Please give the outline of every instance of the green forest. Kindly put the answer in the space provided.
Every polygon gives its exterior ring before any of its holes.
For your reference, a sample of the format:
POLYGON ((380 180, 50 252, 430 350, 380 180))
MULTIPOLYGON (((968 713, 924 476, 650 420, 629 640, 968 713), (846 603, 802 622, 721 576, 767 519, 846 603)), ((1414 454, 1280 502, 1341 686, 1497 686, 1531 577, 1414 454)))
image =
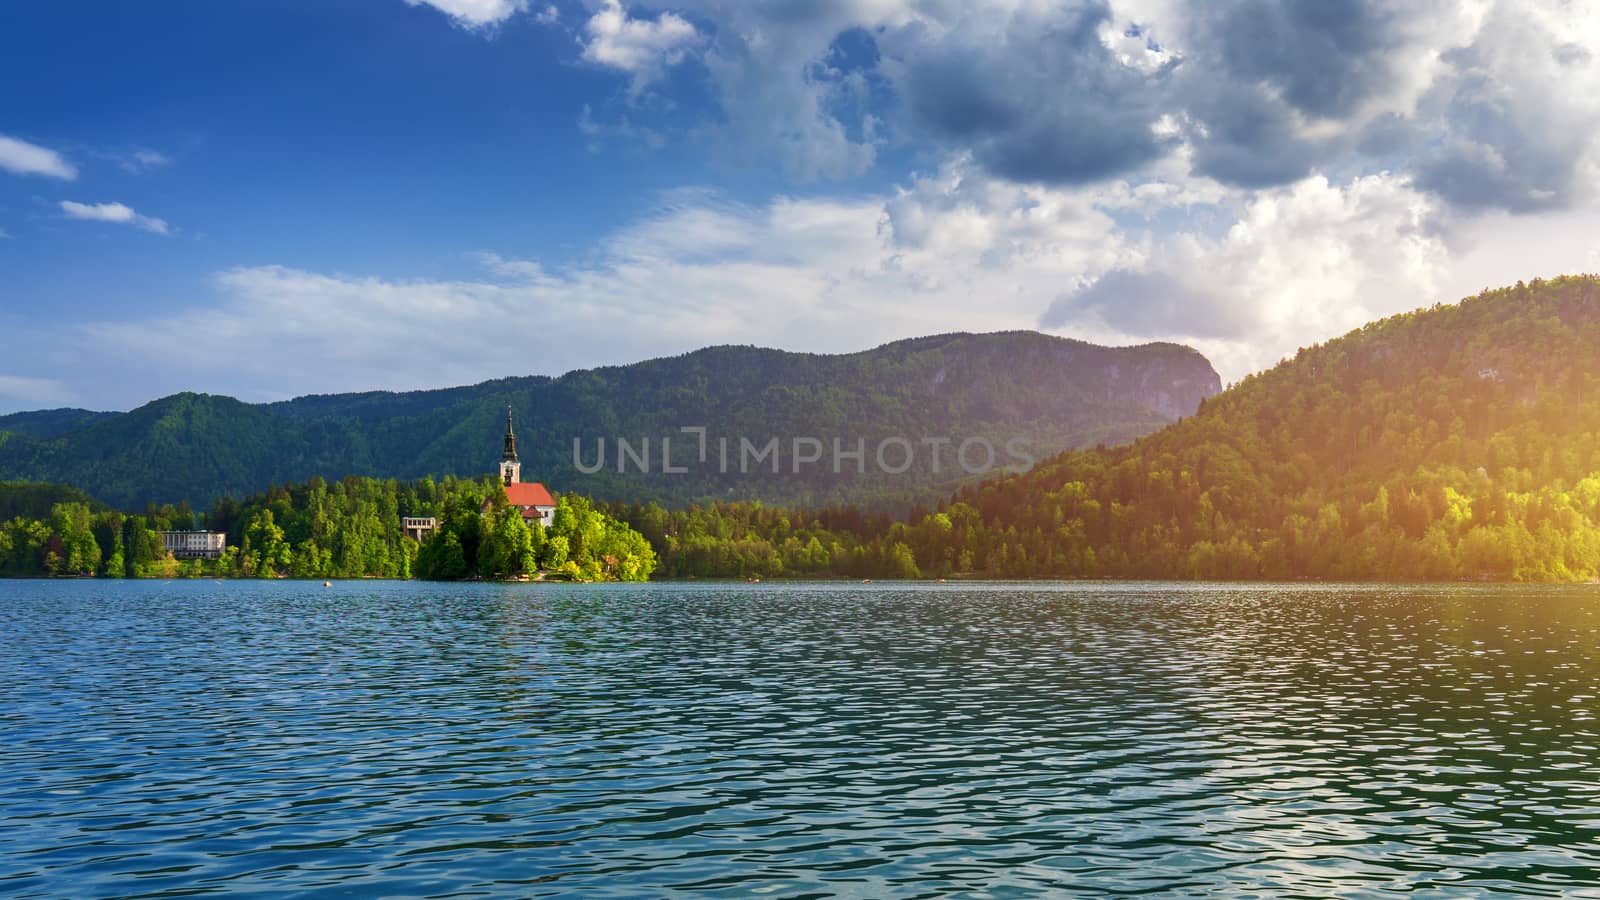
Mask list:
POLYGON ((697 464, 674 477, 661 477, 663 439, 671 439, 675 462, 682 465, 696 440, 679 428, 705 427, 708 442, 746 438, 760 445, 775 436, 874 446, 887 435, 981 437, 1001 448, 1020 437, 1034 459, 1065 449, 1132 440, 1190 413, 1221 385, 1207 360, 1192 349, 1169 344, 1108 348, 1036 333, 952 334, 906 340, 852 355, 801 354, 751 347, 713 347, 674 357, 545 377, 510 378, 446 390, 311 396, 270 404, 250 404, 228 397, 191 393, 171 395, 122 414, 54 409, 0 416, 0 478, 68 484, 120 509, 185 500, 199 506, 226 495, 240 497, 280 484, 357 475, 405 479, 481 472, 498 457, 507 406, 514 408, 525 467, 556 492, 679 507, 695 501, 743 499, 804 506, 853 504, 903 512, 917 502, 934 503, 976 477, 959 471, 948 451, 942 469, 929 453, 918 454, 905 474, 887 475, 872 467, 814 465, 801 472, 697 464), (623 438, 637 449, 648 439, 650 472, 619 463, 623 438), (576 439, 587 469, 597 458, 601 439, 609 445, 605 466, 588 474, 573 465, 576 439))
POLYGON ((1390 318, 1312 348, 1205 401, 1196 415, 1127 446, 1061 453, 1026 473, 962 489, 946 502, 896 521, 846 508, 808 514, 730 503, 670 511, 654 506, 618 505, 612 511, 650 538, 668 575, 1066 578, 1588 581, 1600 576, 1600 281, 1591 276, 1533 282, 1390 318))
POLYGON ((519 512, 507 505, 503 488, 494 479, 403 482, 352 477, 330 483, 314 478, 304 484, 276 487, 241 502, 227 497, 202 516, 184 505, 147 508, 143 514, 125 514, 88 501, 68 487, 0 483, 0 508, 15 513, 0 526, 0 576, 42 576, 272 578, 513 578, 545 572, 579 581, 646 580, 655 569, 655 554, 641 535, 578 496, 561 497, 548 529, 526 523, 519 512), (227 533, 227 551, 216 560, 178 560, 165 551, 158 532, 203 528, 227 533), (401 531, 401 516, 433 516, 440 520, 440 530, 421 545, 401 531))
POLYGON ((1022 474, 964 487, 935 506, 898 517, 848 506, 784 509, 750 501, 703 504, 595 503, 566 494, 549 530, 529 529, 497 499, 494 481, 311 481, 240 502, 222 500, 203 520, 229 534, 229 557, 213 564, 175 563, 152 551, 151 532, 198 520, 186 506, 123 516, 69 489, 12 483, 0 489, 0 508, 12 518, 0 530, 0 574, 165 574, 198 566, 197 574, 321 577, 506 577, 542 570, 580 579, 829 577, 904 578, 920 577, 1590 581, 1600 576, 1600 278, 1574 277, 1518 285, 1387 319, 1311 348, 1204 401, 1195 415, 1128 445, 1060 453, 1022 474), (420 548, 397 532, 400 514, 437 515, 442 531, 420 548))
POLYGON ((1600 577, 1600 278, 1570 277, 1488 291, 1462 302, 1391 317, 1298 355, 1207 400, 1196 415, 1126 447, 1059 455, 1021 476, 961 491, 947 508, 918 519, 907 537, 923 572, 970 571, 1005 577, 1093 577, 1207 579, 1319 579, 1586 581, 1600 577))
POLYGON ((922 576, 909 542, 911 530, 883 513, 864 513, 853 506, 812 511, 786 510, 757 503, 725 503, 671 510, 652 504, 612 504, 607 511, 646 537, 657 553, 661 577, 686 578, 842 577, 917 578, 922 576))

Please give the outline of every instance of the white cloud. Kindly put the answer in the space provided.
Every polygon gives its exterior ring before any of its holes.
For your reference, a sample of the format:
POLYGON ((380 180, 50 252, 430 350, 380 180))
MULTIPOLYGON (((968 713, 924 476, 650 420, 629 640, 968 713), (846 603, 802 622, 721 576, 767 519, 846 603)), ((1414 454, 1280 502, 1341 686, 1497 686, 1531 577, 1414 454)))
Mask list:
MULTIPOLYGON (((772 159, 799 179, 852 177, 870 170, 886 145, 937 163, 883 194, 776 198, 748 205, 710 191, 682 190, 568 264, 477 252, 480 271, 452 280, 347 275, 276 266, 239 267, 217 275, 213 303, 159 317, 86 326, 98 357, 189 366, 206 388, 257 398, 314 391, 421 387, 616 363, 728 341, 837 352, 930 332, 1045 327, 1104 344, 1170 339, 1199 346, 1230 380, 1375 318, 1526 278, 1597 267, 1600 205, 1600 12, 1559 0, 1432 0, 1406 8, 1359 3, 1335 11, 1277 0, 1112 0, 1109 17, 1095 0, 831 0, 823 3, 661 0, 591 0, 585 13, 568 12, 586 61, 632 79, 631 100, 688 59, 701 66, 717 109, 702 122, 662 121, 675 104, 629 103, 621 118, 585 108, 577 126, 586 138, 657 142, 693 135, 757 165, 772 159), (1075 125, 1103 120, 1119 126, 1131 145, 1158 152, 1123 168, 1117 147, 1067 146, 1075 125), (176 363, 162 348, 181 330, 194 348, 176 363), (247 340, 284 348, 276 354, 237 354, 247 340)), ((407 0, 440 8, 464 28, 488 28, 522 11, 543 22, 560 13, 523 0, 407 0)), ((122 204, 61 204, 67 215, 168 230, 122 204)))
POLYGON ((688 50, 700 42, 701 37, 692 24, 672 12, 663 12, 654 20, 630 17, 620 0, 605 0, 585 25, 587 39, 583 44, 582 56, 586 61, 631 74, 635 93, 662 76, 665 69, 681 61, 688 50))
POLYGON ((1264 192, 1229 190, 1201 180, 1122 182, 1070 190, 1018 185, 988 175, 969 158, 957 158, 888 196, 786 197, 750 206, 701 189, 674 192, 653 212, 615 233, 570 267, 484 252, 472 255, 484 274, 453 280, 364 277, 273 266, 240 267, 219 274, 211 302, 170 316, 93 324, 75 345, 126 372, 158 358, 166 377, 255 400, 338 390, 413 389, 627 362, 722 343, 748 343, 817 352, 844 352, 932 332, 1038 328, 1111 345, 1171 339, 1197 346, 1230 381, 1378 317, 1460 297, 1488 285, 1586 267, 1600 217, 1572 215, 1517 244, 1526 218, 1481 219, 1481 230, 1438 229, 1442 204, 1399 174, 1383 173, 1336 182, 1320 175, 1264 192), (175 362, 164 337, 180 331, 191 348, 175 362), (281 348, 275 354, 239 354, 243 343, 281 348))
POLYGON ((1522 212, 1561 208, 1594 201, 1600 173, 1600 30, 1600 11, 1591 4, 1497 3, 1484 17, 1481 28, 1469 42, 1446 55, 1437 77, 1419 103, 1419 114, 1435 126, 1413 153, 1420 184, 1466 209, 1506 209, 1522 212))
POLYGON ((850 349, 938 317, 884 306, 873 295, 882 203, 776 200, 764 207, 747 207, 703 197, 679 202, 617 234, 600 249, 595 265, 549 274, 532 262, 485 255, 492 277, 479 280, 402 280, 339 276, 280 267, 247 267, 227 271, 217 278, 219 303, 166 319, 141 319, 85 326, 91 343, 103 358, 141 361, 157 353, 173 327, 191 338, 183 361, 209 389, 261 397, 264 384, 280 394, 359 388, 413 388, 622 362, 724 342, 815 345, 820 349, 850 349), (291 348, 291 358, 257 359, 234 349, 245 341, 291 348))
MULTIPOLYGON (((1083 311, 1129 335, 1183 340, 1196 346, 1230 379, 1268 366, 1299 347, 1335 337, 1374 319, 1456 297, 1441 292, 1452 257, 1445 237, 1437 231, 1438 203, 1400 176, 1384 173, 1356 178, 1340 186, 1319 175, 1281 188, 1251 194, 1221 237, 1186 231, 1153 237, 1147 254, 1135 270, 1162 277, 1185 292, 1174 298, 1145 298, 1142 306, 1130 296, 1127 307, 1083 311)), ((1068 326, 1086 327, 1086 320, 1068 318, 1068 326)), ((1062 301, 1070 310, 1071 296, 1062 301)))
MULTIPOLYGON (((1136 248, 1104 240, 1114 221, 1087 196, 1052 194, 959 173, 955 164, 898 196, 807 199, 780 196, 757 206, 736 203, 710 191, 680 191, 669 195, 655 212, 618 231, 594 250, 587 265, 561 269, 487 252, 473 255, 487 275, 463 280, 408 280, 338 275, 271 266, 232 269, 217 277, 218 302, 165 319, 139 319, 88 326, 89 342, 99 357, 137 363, 161 354, 161 336, 179 328, 191 341, 183 361, 209 389, 261 399, 264 384, 277 394, 380 388, 405 389, 627 362, 719 343, 751 343, 823 352, 851 351, 917 334, 1031 327, 1062 285, 1136 256, 1136 248), (234 349, 242 342, 269 343, 292 355, 257 359, 234 349)), ((1134 203, 1134 190, 1107 191, 1108 202, 1134 203)))
POLYGON ((60 201, 60 207, 67 216, 74 219, 132 225, 153 233, 165 235, 169 233, 168 223, 161 219, 142 215, 124 204, 117 202, 88 204, 72 201, 60 201))
POLYGON ((16 409, 33 409, 47 407, 58 407, 74 401, 76 397, 75 393, 63 383, 54 379, 14 375, 0 374, 0 399, 3 403, 3 408, 16 409))
MULTIPOLYGON (((1333 186, 1318 177, 1268 195, 1224 190, 1205 180, 1122 182, 1076 189, 1022 186, 989 176, 969 160, 958 160, 934 175, 918 179, 886 203, 885 226, 893 241, 893 262, 926 295, 970 298, 955 327, 1045 328, 1109 345, 1171 339, 1203 348, 1226 376, 1236 378, 1307 343, 1328 338, 1364 321, 1364 311, 1390 312, 1431 301, 1431 265, 1442 251, 1417 228, 1429 209, 1414 192, 1392 183, 1333 186)), ((922 301, 915 293, 886 291, 883 302, 915 309, 922 301)), ((904 335, 927 333, 910 325, 904 335)))
POLYGON ((635 94, 663 71, 663 23, 678 22, 681 35, 705 66, 718 110, 694 123, 627 120, 608 130, 604 113, 587 117, 589 135, 658 143, 662 133, 696 136, 745 164, 777 164, 802 179, 855 177, 873 167, 884 144, 934 143, 941 152, 969 153, 989 171, 1018 180, 1071 184, 1112 177, 1142 179, 1166 160, 1182 154, 1200 171, 1244 187, 1279 187, 1319 173, 1370 174, 1385 170, 1411 175, 1416 186, 1469 212, 1499 208, 1534 211, 1572 204, 1600 177, 1600 10, 1563 0, 1422 0, 1409 4, 1309 4, 1283 0, 1106 0, 831 0, 825 3, 761 3, 744 0, 632 0, 629 10, 649 9, 660 18, 631 17, 618 0, 604 0, 589 25, 607 35, 638 29, 639 44, 586 39, 583 54, 632 75, 635 94), (856 46, 851 59, 841 59, 840 46, 856 46))
POLYGON ((66 180, 74 180, 78 173, 76 168, 55 151, 11 137, 0 135, 0 168, 18 175, 38 175, 66 180))
MULTIPOLYGON (((610 126, 605 115, 587 114, 588 134, 658 142, 663 131, 713 147, 735 165, 767 165, 775 161, 786 173, 803 180, 852 177, 868 171, 876 159, 882 123, 871 109, 869 73, 857 67, 840 68, 832 54, 834 42, 844 30, 907 20, 909 5, 905 0, 847 0, 810 4, 761 4, 735 0, 686 0, 669 4, 645 0, 638 4, 683 11, 708 25, 683 52, 693 54, 705 67, 719 114, 682 126, 666 123, 645 127, 625 116, 619 125, 610 126)), ((634 96, 642 85, 635 79, 634 96)))
POLYGON ((448 15, 456 25, 463 28, 478 29, 494 26, 527 8, 527 0, 404 0, 410 6, 428 5, 448 15))
POLYGON ((263 384, 282 394, 358 388, 422 388, 515 374, 550 373, 689 350, 719 342, 793 343, 789 333, 800 329, 802 342, 819 339, 823 349, 852 349, 867 335, 893 334, 915 315, 911 309, 882 310, 849 270, 872 259, 856 248, 877 246, 880 203, 812 203, 781 199, 754 209, 705 199, 679 203, 618 233, 601 249, 595 265, 551 274, 532 261, 482 255, 491 276, 480 280, 402 280, 340 276, 279 267, 240 267, 217 276, 218 304, 184 313, 172 319, 139 319, 86 326, 90 342, 104 358, 141 360, 159 354, 163 336, 176 326, 193 341, 181 363, 202 374, 209 389, 260 397, 263 384), (254 359, 235 350, 244 341, 292 348, 293 361, 254 359), (897 321, 893 327, 871 322, 880 312, 897 321))

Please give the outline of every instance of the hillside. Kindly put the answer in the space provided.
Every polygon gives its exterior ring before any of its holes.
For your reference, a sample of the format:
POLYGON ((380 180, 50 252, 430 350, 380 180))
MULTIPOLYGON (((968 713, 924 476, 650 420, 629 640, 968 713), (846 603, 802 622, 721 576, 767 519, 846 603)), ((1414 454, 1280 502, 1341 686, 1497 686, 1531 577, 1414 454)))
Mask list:
POLYGON ((200 394, 176 394, 121 415, 84 414, 83 426, 60 431, 67 414, 9 416, 25 426, 0 433, 0 478, 68 483, 121 508, 188 500, 200 507, 225 494, 243 496, 276 483, 353 474, 400 478, 493 472, 508 404, 514 409, 525 478, 606 499, 680 502, 717 499, 815 506, 845 502, 890 509, 939 498, 974 478, 958 469, 950 447, 936 473, 931 451, 918 454, 908 472, 892 475, 847 461, 838 475, 832 471, 831 442, 874 448, 883 438, 985 438, 1000 450, 999 466, 1013 462, 1003 448, 1014 437, 1039 459, 1066 448, 1127 442, 1191 413, 1221 386, 1209 362, 1191 349, 1168 344, 1112 349, 1028 332, 919 338, 847 355, 800 354, 746 347, 718 347, 638 364, 573 372, 558 378, 510 378, 446 390, 314 396, 264 406, 200 394), (661 438, 673 438, 673 463, 681 466, 696 444, 681 426, 705 427, 714 453, 718 437, 727 437, 735 453, 725 474, 714 458, 680 475, 660 472, 661 438), (762 446, 774 436, 785 444, 779 473, 763 462, 740 472, 739 440, 762 446), (830 449, 824 461, 794 473, 788 447, 794 438, 816 438, 830 449), (617 473, 617 439, 637 447, 648 437, 652 471, 617 473), (606 469, 586 476, 573 465, 573 441, 579 439, 590 464, 603 437, 609 449, 606 469))
POLYGON ((52 438, 79 430, 102 420, 115 417, 118 413, 69 408, 23 412, 0 416, 0 432, 9 432, 44 439, 52 438))
POLYGON ((896 535, 912 546, 924 571, 969 570, 1008 575, 1165 577, 1587 580, 1600 572, 1600 278, 1572 277, 1491 291, 1458 303, 1386 319, 1317 346, 1206 401, 1198 414, 1126 447, 1060 455, 1025 474, 962 491, 959 504, 896 535))

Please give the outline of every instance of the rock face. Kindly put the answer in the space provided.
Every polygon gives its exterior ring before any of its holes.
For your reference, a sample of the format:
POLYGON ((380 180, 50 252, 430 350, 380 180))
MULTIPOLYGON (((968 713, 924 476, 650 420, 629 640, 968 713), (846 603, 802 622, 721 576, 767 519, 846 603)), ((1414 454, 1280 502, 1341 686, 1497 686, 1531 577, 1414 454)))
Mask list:
POLYGON ((1202 400, 1220 391, 1220 379, 1207 360, 1191 348, 1170 344, 1109 348, 1032 332, 940 335, 901 341, 859 353, 825 356, 728 345, 626 366, 572 372, 558 378, 513 378, 436 391, 311 396, 263 406, 199 394, 179 394, 120 415, 51 416, 50 427, 0 432, 0 477, 69 483, 121 507, 184 500, 203 505, 226 493, 239 496, 277 483, 357 474, 405 478, 450 474, 473 477, 494 471, 507 406, 514 408, 525 477, 603 498, 677 503, 723 499, 754 499, 785 505, 855 504, 888 510, 947 497, 957 485, 1001 472, 970 472, 957 465, 955 450, 966 439, 987 442, 999 451, 998 467, 1015 462, 1003 450, 1011 440, 1039 459, 1064 449, 1127 442, 1196 412, 1202 400), (778 463, 716 465, 718 438, 762 446, 776 438, 784 449, 778 463), (706 463, 668 474, 660 463, 663 439, 671 439, 675 467, 696 441, 680 428, 704 427, 710 448, 706 463), (918 451, 904 472, 881 471, 873 451, 884 441, 903 440, 918 451), (617 440, 639 448, 648 438, 650 468, 618 463, 617 440), (602 438, 611 450, 603 469, 588 473, 575 464, 574 441, 584 448, 587 469, 602 438), (793 441, 818 441, 826 451, 819 462, 799 467, 793 441), (833 441, 843 448, 866 447, 866 466, 847 456, 835 472, 833 441))
POLYGON ((1220 377, 1203 357, 1196 353, 1192 359, 1162 358, 1148 362, 1139 374, 1139 388, 1135 395, 1137 399, 1168 422, 1174 422, 1194 414, 1204 399, 1217 395, 1222 389, 1220 377))
MULTIPOLYGON (((1013 332, 988 335, 946 335, 890 344, 874 353, 904 348, 937 347, 947 361, 932 376, 930 391, 954 399, 964 391, 984 392, 975 371, 1003 370, 1028 386, 1019 391, 996 391, 992 397, 997 414, 1026 417, 1043 416, 1064 425, 1073 423, 1090 428, 1146 417, 1167 424, 1194 414, 1204 399, 1221 392, 1221 379, 1205 357, 1190 347, 1161 343, 1125 348, 1111 348, 1029 332, 1013 332)), ((1117 438, 1118 442, 1138 435, 1124 434, 1117 438)))

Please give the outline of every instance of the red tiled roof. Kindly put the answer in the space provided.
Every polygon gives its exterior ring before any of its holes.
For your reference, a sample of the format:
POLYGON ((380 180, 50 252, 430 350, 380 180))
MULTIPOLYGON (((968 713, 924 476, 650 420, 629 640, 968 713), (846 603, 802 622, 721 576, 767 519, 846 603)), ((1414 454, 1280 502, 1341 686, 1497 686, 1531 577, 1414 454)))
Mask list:
POLYGON ((522 507, 540 506, 545 507, 554 507, 556 502, 549 490, 541 483, 519 483, 506 486, 505 489, 509 503, 513 506, 522 507))

